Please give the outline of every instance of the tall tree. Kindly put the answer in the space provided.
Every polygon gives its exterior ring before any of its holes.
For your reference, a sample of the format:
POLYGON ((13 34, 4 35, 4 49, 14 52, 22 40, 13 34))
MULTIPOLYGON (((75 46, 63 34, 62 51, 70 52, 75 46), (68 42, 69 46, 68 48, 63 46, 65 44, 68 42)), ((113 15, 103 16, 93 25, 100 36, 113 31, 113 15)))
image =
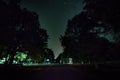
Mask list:
POLYGON ((119 28, 120 24, 120 4, 119 6, 120 2, 117 0, 84 0, 85 4, 86 4, 84 8, 84 9, 88 14, 88 16, 92 19, 90 20, 95 20, 96 23, 100 23, 103 24, 99 27, 102 27, 104 30, 104 34, 109 34, 107 35, 111 34, 113 38, 113 41, 114 45, 111 45, 113 46, 109 49, 108 53, 109 51, 109 55, 112 61, 113 60, 119 60, 120 56, 118 47, 120 43, 120 26, 119 28))
POLYGON ((108 53, 111 48, 113 43, 111 42, 109 42, 108 38, 105 37, 110 34, 115 34, 119 35, 119 29, 118 24, 119 26, 119 21, 117 21, 117 19, 119 16, 119 7, 118 3, 115 2, 116 0, 115 1, 111 0, 110 1, 98 0, 85 0, 85 6, 83 11, 79 14, 74 17, 73 18, 73 19, 68 21, 67 30, 66 28, 65 35, 63 36, 61 36, 61 43, 64 48, 64 54, 67 55, 73 55, 71 56, 72 58, 74 54, 75 55, 80 59, 84 61, 88 60, 93 62, 96 61, 104 61, 109 54, 108 53))
POLYGON ((35 12, 27 10, 26 8, 22 9, 21 8, 19 4, 20 2, 20 0, 9 0, 8 2, 2 1, 0 1, 0 14, 1 12, 0 17, 0 44, 5 46, 7 47, 6 50, 8 55, 9 53, 10 57, 7 63, 9 64, 13 64, 12 63, 14 59, 14 57, 16 53, 16 51, 29 51, 29 53, 28 55, 32 56, 37 54, 39 53, 40 55, 43 54, 44 48, 48 47, 47 46, 47 44, 48 36, 46 30, 45 30, 40 27, 38 15, 35 12), (34 51, 37 49, 38 52, 34 51))

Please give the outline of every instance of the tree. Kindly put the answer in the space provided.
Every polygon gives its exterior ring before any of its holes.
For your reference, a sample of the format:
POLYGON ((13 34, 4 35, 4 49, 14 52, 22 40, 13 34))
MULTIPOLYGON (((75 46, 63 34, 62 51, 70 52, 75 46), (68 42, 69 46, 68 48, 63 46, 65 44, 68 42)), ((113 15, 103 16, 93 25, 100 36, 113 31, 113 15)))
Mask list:
POLYGON ((119 60, 120 56, 119 52, 119 48, 118 48, 120 40, 120 26, 119 28, 120 24, 120 4, 119 6, 120 2, 117 0, 84 0, 85 4, 86 4, 84 8, 84 9, 87 13, 89 17, 97 23, 101 23, 103 25, 99 26, 104 29, 104 34, 111 34, 113 37, 113 43, 109 50, 108 51, 108 55, 106 56, 109 56, 109 59, 114 61, 119 60))
POLYGON ((119 15, 118 14, 117 10, 119 10, 118 7, 115 7, 116 2, 111 0, 112 1, 108 1, 109 5, 107 2, 107 1, 101 0, 85 0, 86 4, 83 11, 79 14, 74 17, 73 18, 73 19, 68 21, 67 30, 66 28, 65 35, 63 36, 61 36, 61 43, 64 48, 64 54, 66 55, 70 55, 71 57, 75 56, 76 58, 78 57, 77 63, 79 60, 86 61, 86 59, 88 63, 88 61, 95 62, 102 62, 106 61, 106 58, 108 54, 109 56, 109 51, 112 46, 113 43, 109 41, 109 39, 105 37, 109 34, 113 34, 115 33, 119 34, 119 32, 115 30, 117 29, 118 30, 120 29, 115 25, 119 25, 119 23, 112 22, 112 20, 117 18, 119 17, 115 17, 115 15, 119 15), (114 10, 113 8, 115 8, 115 12, 111 12, 112 8, 114 10), (114 13, 114 18, 113 18, 112 14, 114 13), (107 14, 108 12, 106 11, 109 11, 109 14, 107 14), (105 1, 106 3, 104 3, 105 1), (107 5, 107 7, 105 6, 107 5), (104 10, 105 8, 105 12, 104 10), (102 4, 103 3, 105 4, 102 4))
MULTIPOLYGON (((27 10, 26 8, 22 9, 21 8, 19 4, 20 2, 20 0, 10 0, 6 3, 5 1, 0 1, 0 14, 1 12, 0 17, 0 45, 2 45, 6 46, 6 53, 10 55, 10 57, 8 61, 5 63, 10 64, 12 64, 13 61, 17 51, 23 52, 25 51, 29 51, 29 53, 28 55, 32 57, 35 55, 37 55, 39 53, 41 55, 43 54, 45 50, 44 50, 47 46, 48 36, 46 30, 41 28, 39 22, 37 13, 36 13, 32 11, 27 10), (38 52, 34 51, 37 50, 38 52)), ((36 59, 38 59, 37 57, 36 59)))
POLYGON ((46 48, 45 51, 45 59, 44 57, 46 63, 48 61, 46 61, 48 58, 50 63, 54 63, 54 52, 50 49, 46 48))
POLYGON ((120 31, 119 25, 120 13, 120 2, 117 0, 84 0, 85 5, 82 12, 79 14, 73 17, 73 19, 68 21, 67 30, 66 28, 65 35, 63 36, 61 36, 61 43, 64 48, 64 54, 67 55, 75 55, 80 57, 77 59, 81 59, 83 61, 87 61, 85 60, 92 62, 98 61, 96 62, 102 62, 110 60, 119 60, 119 50, 118 48, 120 40, 120 35, 119 31, 120 31), (113 38, 112 43, 111 41, 108 37, 108 35, 111 35, 113 38))
POLYGON ((119 18, 120 20, 120 8, 119 10, 120 4, 119 6, 120 2, 117 0, 84 0, 85 5, 86 4, 84 8, 84 10, 87 12, 88 16, 92 19, 90 20, 95 20, 95 22, 101 22, 102 24, 102 26, 100 27, 105 28, 103 29, 107 32, 111 32, 108 34, 112 33, 115 38, 116 41, 119 41, 119 37, 120 35, 119 30, 120 32, 119 24, 120 26, 119 20, 120 22, 119 18))

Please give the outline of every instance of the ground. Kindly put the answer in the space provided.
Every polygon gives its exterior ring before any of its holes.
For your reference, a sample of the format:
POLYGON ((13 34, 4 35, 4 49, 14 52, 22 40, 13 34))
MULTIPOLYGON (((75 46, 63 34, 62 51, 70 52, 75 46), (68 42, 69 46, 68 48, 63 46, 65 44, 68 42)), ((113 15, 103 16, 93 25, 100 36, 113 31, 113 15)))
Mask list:
POLYGON ((80 64, 74 65, 65 64, 63 65, 53 65, 31 66, 14 65, 8 65, 10 66, 6 65, 6 66, 1 65, 0 68, 0 76, 1 74, 0 80, 110 80, 108 79, 113 80, 117 80, 115 79, 119 80, 120 66, 119 64, 106 64, 98 65, 97 67, 94 65, 87 64, 85 65, 78 65, 80 64))

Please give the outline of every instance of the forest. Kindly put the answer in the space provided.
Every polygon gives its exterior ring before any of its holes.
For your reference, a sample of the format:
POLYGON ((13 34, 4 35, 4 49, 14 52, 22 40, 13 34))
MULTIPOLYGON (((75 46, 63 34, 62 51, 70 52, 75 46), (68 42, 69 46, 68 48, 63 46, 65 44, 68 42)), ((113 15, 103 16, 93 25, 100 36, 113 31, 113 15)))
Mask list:
POLYGON ((119 1, 117 0, 84 0, 83 2, 84 6, 83 10, 79 14, 75 15, 72 19, 68 20, 66 28, 64 35, 59 36, 59 41, 60 41, 63 48, 63 52, 61 53, 60 54, 56 60, 54 58, 54 54, 53 50, 48 48, 48 43, 49 35, 45 29, 41 28, 41 26, 39 20, 39 16, 36 12, 28 10, 27 8, 21 8, 20 4, 19 4, 21 0, 7 0, 9 1, 0 0, 0 59, 1 63, 6 64, 10 64, 31 63, 44 63, 48 61, 48 62, 53 63, 68 63, 68 59, 71 58, 73 63, 119 63, 120 61, 120 12, 120 8, 119 1))

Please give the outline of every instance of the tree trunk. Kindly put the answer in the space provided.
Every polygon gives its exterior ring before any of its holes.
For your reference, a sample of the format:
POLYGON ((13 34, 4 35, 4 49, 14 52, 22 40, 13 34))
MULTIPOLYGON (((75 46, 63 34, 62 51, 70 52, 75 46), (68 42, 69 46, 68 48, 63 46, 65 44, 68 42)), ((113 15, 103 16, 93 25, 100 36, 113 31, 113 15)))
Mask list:
POLYGON ((9 60, 9 64, 13 64, 14 56, 13 54, 9 60))

